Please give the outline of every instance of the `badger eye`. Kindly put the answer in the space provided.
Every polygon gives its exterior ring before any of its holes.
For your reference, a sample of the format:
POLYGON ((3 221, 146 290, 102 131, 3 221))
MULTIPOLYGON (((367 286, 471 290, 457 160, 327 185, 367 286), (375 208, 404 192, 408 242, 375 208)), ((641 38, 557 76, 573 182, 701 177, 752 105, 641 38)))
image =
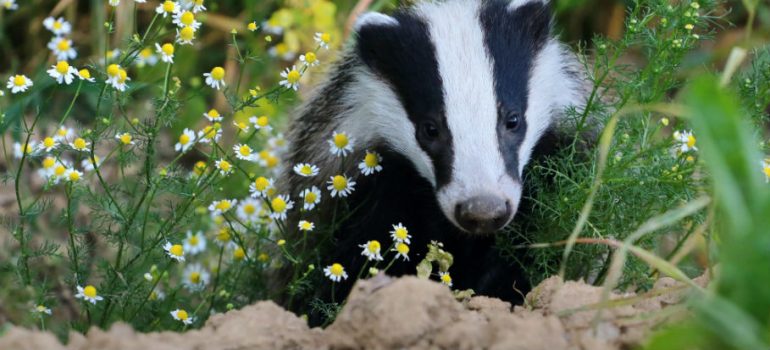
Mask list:
POLYGON ((434 139, 438 137, 439 135, 439 130, 437 126, 434 122, 430 121, 426 121, 421 124, 421 126, 422 132, 424 136, 430 139, 434 139))
POLYGON ((508 112, 504 122, 505 124, 505 128, 509 131, 514 131, 518 130, 520 123, 520 117, 518 112, 508 112))

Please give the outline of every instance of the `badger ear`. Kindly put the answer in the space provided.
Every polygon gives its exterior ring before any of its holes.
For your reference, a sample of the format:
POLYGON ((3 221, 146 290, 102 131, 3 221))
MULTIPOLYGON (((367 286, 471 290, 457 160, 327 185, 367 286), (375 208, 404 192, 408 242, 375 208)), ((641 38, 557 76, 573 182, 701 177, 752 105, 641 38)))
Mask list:
POLYGON ((398 26, 398 21, 394 18, 390 16, 376 12, 367 12, 358 17, 353 27, 354 31, 358 34, 362 29, 362 28, 374 26, 398 26))

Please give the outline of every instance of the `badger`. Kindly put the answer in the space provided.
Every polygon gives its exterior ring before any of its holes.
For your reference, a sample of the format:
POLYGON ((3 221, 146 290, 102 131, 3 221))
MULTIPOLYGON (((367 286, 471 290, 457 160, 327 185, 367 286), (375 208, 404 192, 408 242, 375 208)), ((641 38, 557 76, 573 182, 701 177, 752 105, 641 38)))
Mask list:
MULTIPOLYGON (((311 163, 318 166, 320 175, 310 178, 293 173, 289 165, 282 175, 281 191, 295 196, 339 173, 356 178, 356 189, 343 201, 329 198, 328 191, 318 210, 317 221, 328 223, 337 215, 332 241, 317 243, 325 247, 323 261, 342 263, 354 276, 365 262, 359 244, 377 239, 386 249, 392 225, 402 223, 412 236, 409 262, 394 264, 386 273, 393 275, 414 273, 430 242, 438 241, 455 257, 451 272, 454 289, 472 289, 477 293, 516 302, 521 298, 512 286, 524 291, 528 284, 521 267, 502 258, 495 248, 495 234, 512 221, 522 202, 524 170, 539 142, 560 129, 568 105, 579 108, 586 98, 585 75, 576 56, 552 34, 552 16, 546 0, 448 0, 418 3, 389 15, 373 12, 362 14, 354 24, 354 39, 328 73, 327 77, 300 107, 286 137, 291 147, 286 155, 288 164, 311 163), (354 152, 342 158, 331 153, 327 143, 333 132, 343 132, 353 138, 354 152), (374 176, 361 176, 357 165, 368 151, 380 154, 382 171, 374 176), (340 215, 342 202, 349 215, 340 215)), ((336 284, 337 299, 349 292, 353 278, 336 284)), ((294 228, 301 215, 294 215, 287 227, 294 228)))

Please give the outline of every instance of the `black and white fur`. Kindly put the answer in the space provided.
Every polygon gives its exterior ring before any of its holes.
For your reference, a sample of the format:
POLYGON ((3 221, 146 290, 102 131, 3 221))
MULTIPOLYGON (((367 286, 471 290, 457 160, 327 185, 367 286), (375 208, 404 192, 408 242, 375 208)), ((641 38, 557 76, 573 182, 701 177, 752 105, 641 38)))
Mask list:
MULTIPOLYGON (((557 125, 566 106, 580 106, 585 96, 584 79, 575 56, 556 40, 551 32, 551 15, 547 3, 540 0, 450 0, 439 2, 422 2, 394 14, 366 13, 355 24, 355 43, 345 51, 326 82, 320 85, 301 109, 290 130, 288 164, 310 162, 320 166, 321 175, 308 179, 292 173, 289 165, 283 175, 282 192, 297 196, 300 191, 313 185, 325 189, 328 178, 341 172, 357 178, 357 189, 347 201, 351 215, 335 233, 324 261, 342 263, 353 276, 365 262, 358 245, 374 238, 382 242, 383 250, 390 245, 390 225, 402 222, 413 236, 409 263, 396 263, 388 274, 414 273, 414 267, 423 257, 430 240, 440 241, 456 258, 451 271, 455 287, 514 301, 518 298, 511 285, 527 288, 521 272, 500 257, 494 249, 494 235, 487 235, 511 222, 521 202, 523 171, 540 139, 557 125), (355 152, 343 162, 329 151, 327 141, 334 131, 343 131, 355 138, 355 152), (361 176, 356 166, 367 149, 379 152, 383 157, 383 172, 367 177, 361 176)), ((334 202, 325 190, 318 221, 328 223, 334 202)), ((336 286, 338 298, 350 288, 352 278, 336 286)))

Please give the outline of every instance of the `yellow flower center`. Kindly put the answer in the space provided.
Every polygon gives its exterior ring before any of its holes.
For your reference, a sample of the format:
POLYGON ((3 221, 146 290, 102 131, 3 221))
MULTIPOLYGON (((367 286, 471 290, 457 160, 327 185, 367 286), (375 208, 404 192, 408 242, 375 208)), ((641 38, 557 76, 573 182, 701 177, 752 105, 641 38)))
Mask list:
POLYGON ((338 191, 341 191, 347 188, 348 183, 347 179, 343 176, 339 175, 337 175, 333 177, 332 184, 334 189, 338 191))
POLYGON ((66 61, 59 61, 56 66, 56 71, 61 74, 65 74, 68 73, 70 66, 66 61))
POLYGON ((22 86, 26 85, 27 80, 26 77, 25 77, 21 75, 16 75, 15 77, 14 75, 13 84, 16 86, 22 86))
POLYGON ((86 146, 86 141, 82 138, 76 138, 73 142, 73 144, 74 148, 79 149, 84 149, 86 146))
POLYGON ((220 116, 219 112, 215 109, 210 109, 207 114, 210 118, 214 119, 218 119, 220 116))
POLYGON ((167 44, 162 45, 161 50, 165 55, 170 56, 174 54, 174 50, 175 50, 173 45, 169 43, 165 43, 167 44))
POLYGON ((298 82, 299 81, 301 77, 300 73, 296 70, 291 70, 287 75, 286 79, 290 84, 294 84, 298 82))
POLYGON ((766 165, 763 170, 764 170, 764 174, 769 178, 770 178, 770 165, 766 165))
POLYGON ((186 321, 189 317, 188 313, 184 310, 178 310, 176 314, 177 318, 183 321, 186 321))
POLYGON ((315 203, 318 197, 316 193, 311 191, 308 191, 305 196, 304 199, 306 203, 315 203))
POLYGON ((60 39, 57 45, 57 49, 60 51, 68 51, 70 48, 70 41, 66 39, 60 39))
POLYGON ((235 125, 241 130, 247 130, 248 126, 247 127, 246 123, 242 122, 239 122, 235 125))
POLYGON ((267 178, 263 177, 259 177, 255 180, 254 184, 256 190, 261 192, 265 190, 269 185, 269 181, 267 178))
POLYGON ((341 149, 344 148, 348 145, 349 141, 348 136, 344 133, 339 133, 335 135, 334 134, 333 141, 336 147, 341 149))
POLYGON ((132 139, 132 137, 130 134, 126 133, 120 135, 120 140, 122 143, 127 145, 131 143, 132 139))
POLYGON ((270 119, 266 116, 260 116, 257 120, 257 125, 262 128, 268 126, 269 120, 270 119))
POLYGON ((220 67, 216 67, 212 69, 210 73, 212 78, 215 80, 221 80, 223 79, 225 75, 225 71, 224 68, 220 67))
POLYGON ((300 228, 301 230, 308 231, 312 229, 313 228, 313 224, 310 222, 306 221, 302 221, 301 223, 300 221, 300 228))
POLYGON ((36 309, 38 312, 42 312, 46 311, 46 307, 42 305, 38 305, 36 308, 36 309))
POLYGON ((190 141, 190 136, 186 134, 181 134, 179 138, 179 143, 183 145, 185 145, 189 143, 190 141))
POLYGON ((83 293, 84 295, 89 298, 95 298, 97 295, 97 290, 94 286, 90 285, 88 285, 84 288, 83 293))
POLYGON ((179 257, 183 256, 184 253, 183 246, 178 244, 176 244, 171 247, 170 246, 169 252, 173 255, 177 257, 179 257))
POLYGON ((441 281, 446 284, 447 284, 451 283, 452 279, 451 276, 447 273, 441 275, 441 281))
POLYGON ((255 213, 256 211, 256 206, 253 206, 255 205, 249 203, 244 205, 243 209, 245 213, 250 215, 255 213))
POLYGON ((256 31, 257 30, 257 26, 256 23, 252 22, 248 24, 248 27, 247 25, 248 30, 252 31, 256 31))
POLYGON ((120 68, 118 76, 119 75, 118 81, 121 83, 125 82, 128 79, 126 70, 121 69, 120 68))
POLYGON ((62 28, 63 24, 61 21, 57 20, 53 23, 53 28, 56 30, 58 30, 62 28))
POLYGON ((313 171, 312 167, 309 165, 306 164, 302 166, 300 170, 300 173, 307 176, 312 175, 313 171))
POLYGON ((55 159, 52 157, 47 157, 43 160, 42 165, 45 169, 49 169, 55 165, 55 159))
POLYGON ((201 276, 200 272, 195 271, 190 274, 189 279, 192 284, 199 284, 201 281, 201 276))
POLYGON ((190 237, 188 241, 189 243, 189 244, 193 246, 198 245, 199 241, 199 239, 197 235, 194 235, 190 237))
POLYGON ((175 9, 175 3, 172 1, 165 1, 162 6, 163 10, 168 13, 170 13, 174 11, 175 9))
POLYGON ((215 207, 221 211, 225 211, 231 208, 231 202, 228 200, 223 200, 219 202, 215 207))
POLYGON ((206 169, 206 163, 202 161, 198 161, 195 165, 193 170, 196 174, 201 175, 206 169))
POLYGON ((402 242, 401 242, 397 244, 396 248, 397 252, 403 255, 407 255, 408 254, 410 249, 408 245, 402 242))
POLYGON ((373 168, 379 165, 379 160, 376 154, 372 153, 367 153, 364 160, 365 165, 369 168, 373 168))
POLYGON ((46 137, 43 142, 43 144, 46 148, 50 148, 54 146, 55 145, 55 141, 54 139, 50 137, 46 137))
POLYGON ((194 34, 195 32, 193 28, 189 26, 185 26, 187 27, 182 28, 179 34, 181 39, 184 41, 190 41, 194 38, 194 34))
POLYGON ((80 76, 85 79, 90 79, 91 77, 90 71, 87 69, 83 69, 79 71, 80 76))
POLYGON ((286 201, 281 197, 276 197, 271 201, 271 205, 274 211, 278 213, 282 213, 286 211, 287 205, 286 201))
POLYGON ((239 148, 239 153, 243 156, 247 157, 251 155, 252 151, 249 146, 245 145, 241 145, 239 148))
POLYGON ((694 147, 696 143, 696 139, 693 135, 689 135, 687 139, 687 146, 690 148, 694 147))
POLYGON ((342 265, 338 263, 334 263, 329 270, 332 275, 337 276, 342 276, 343 272, 344 274, 344 269, 342 265))
POLYGON ((231 238, 229 228, 225 227, 221 228, 217 235, 217 239, 221 242, 226 242, 230 241, 231 238))
POLYGON ((380 251, 381 247, 380 243, 378 241, 374 240, 375 241, 370 241, 367 246, 367 250, 372 253, 375 253, 380 251))
POLYGON ((269 168, 273 168, 278 165, 279 161, 279 158, 275 156, 269 155, 266 160, 267 166, 269 168))
POLYGON ((56 176, 62 176, 66 171, 66 167, 62 166, 64 165, 60 165, 55 168, 54 172, 56 176))
POLYGON ((120 66, 119 66, 116 64, 110 64, 107 68, 107 74, 112 77, 118 76, 120 72, 120 66))
POLYGON ((315 53, 313 52, 307 52, 305 56, 305 58, 306 62, 310 64, 314 63, 317 59, 317 57, 315 53))
POLYGON ((320 37, 321 41, 328 44, 331 40, 331 35, 327 33, 323 33, 320 37))
POLYGON ((265 253, 260 253, 257 259, 261 262, 265 262, 269 261, 269 255, 265 253))
POLYGON ((181 15, 180 20, 183 24, 187 26, 191 26, 193 24, 194 20, 194 15, 193 13, 189 11, 186 11, 181 15))
POLYGON ((282 42, 282 43, 277 44, 275 47, 275 52, 280 56, 282 56, 288 53, 289 49, 288 45, 282 42))
POLYGON ((219 163, 219 168, 224 171, 226 172, 230 170, 231 169, 231 165, 228 161, 224 160, 221 160, 219 163))
POLYGON ((233 258, 236 260, 243 260, 245 257, 245 252, 243 248, 241 247, 239 247, 235 249, 233 253, 233 258))
POLYGON ((405 240, 407 238, 408 234, 408 230, 406 228, 402 228, 400 227, 395 229, 394 234, 397 238, 401 240, 405 240))
POLYGON ((71 173, 70 171, 69 177, 70 181, 78 181, 80 178, 80 174, 78 172, 74 171, 72 171, 71 173))
POLYGON ((140 52, 140 56, 143 58, 147 58, 151 56, 152 54, 152 52, 150 48, 145 48, 140 52))

